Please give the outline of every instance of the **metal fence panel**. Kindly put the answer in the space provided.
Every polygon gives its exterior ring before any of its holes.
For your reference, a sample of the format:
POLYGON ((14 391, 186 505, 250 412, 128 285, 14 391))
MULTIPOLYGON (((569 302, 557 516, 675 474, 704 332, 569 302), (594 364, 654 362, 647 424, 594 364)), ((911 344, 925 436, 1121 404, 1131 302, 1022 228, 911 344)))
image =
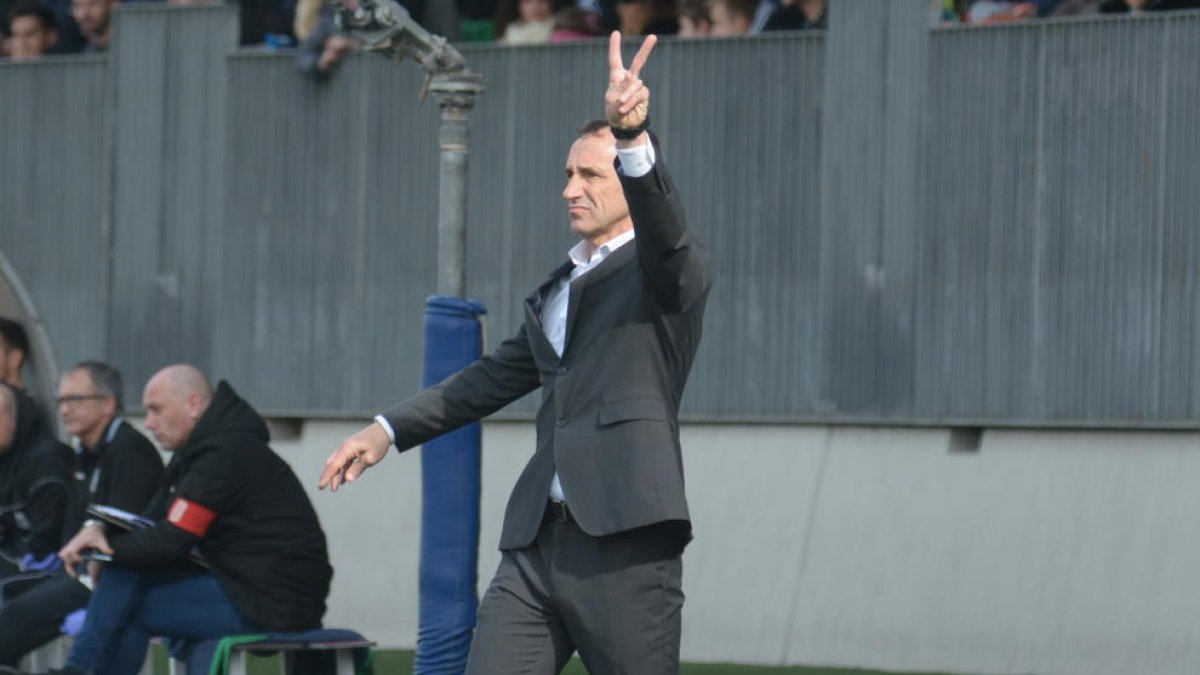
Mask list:
MULTIPOLYGON (((914 5, 845 2, 829 32, 716 41, 663 40, 645 74, 653 89, 655 124, 695 229, 711 244, 717 281, 684 412, 697 418, 908 423, 1192 426, 1200 412, 1195 260, 1200 251, 1191 165, 1200 152, 1197 118, 1200 16, 1176 14, 1117 20, 1051 21, 1002 28, 929 30, 914 5)), ((173 9, 143 6, 118 11, 118 40, 108 57, 0 66, 0 83, 28 104, 6 106, 0 244, 41 304, 65 361, 101 353, 125 369, 132 389, 166 361, 189 360, 234 383, 262 409, 282 414, 363 414, 415 388, 419 381, 420 315, 435 282, 438 106, 416 101, 422 78, 416 67, 358 54, 323 82, 298 75, 287 53, 232 52, 235 16, 230 8, 173 9)), ((491 345, 516 330, 522 298, 573 244, 560 201, 563 159, 579 122, 599 114, 605 44, 597 42, 555 46, 463 48, 488 85, 473 116, 468 215, 467 293, 488 305, 491 345)))
POLYGON ((217 330, 213 370, 238 380, 245 393, 268 409, 298 411, 358 411, 374 409, 418 385, 422 304, 436 277, 435 263, 437 202, 435 108, 414 106, 420 79, 410 70, 399 71, 383 60, 356 59, 349 74, 322 83, 299 77, 286 56, 240 55, 230 61, 229 155, 225 217, 212 253, 222 259, 225 269, 217 283, 223 298, 238 299, 213 318, 217 330))
POLYGON ((1041 44, 1038 30, 939 30, 931 41, 928 117, 923 175, 925 216, 918 246, 916 316, 918 327, 915 409, 946 418, 1036 418, 1043 404, 1037 386, 1045 372, 1039 347, 1044 329, 1036 312, 1044 285, 1038 276, 1040 183, 1038 109, 1042 89, 1038 57, 1041 44))
POLYGON ((1159 414, 1164 419, 1200 419, 1200 313, 1200 276, 1196 273, 1200 256, 1200 190, 1196 190, 1196 168, 1200 153, 1200 15, 1193 14, 1170 22, 1164 29, 1165 35, 1161 45, 1165 53, 1164 86, 1165 90, 1163 144, 1159 157, 1161 182, 1156 186, 1163 204, 1162 213, 1160 317, 1159 332, 1163 336, 1157 356, 1159 414))
POLYGON ((106 170, 109 141, 108 68, 103 58, 83 57, 44 62, 0 64, 0 91, 6 92, 0 115, 0 245, 34 299, 56 344, 57 355, 64 365, 106 353, 105 330, 109 317, 107 309, 112 223, 108 209, 110 202, 110 173, 106 170))
POLYGON ((133 395, 140 394, 140 385, 158 368, 177 361, 209 365, 213 314, 235 304, 227 297, 210 304, 204 244, 219 218, 222 195, 219 177, 225 145, 220 141, 224 129, 225 53, 236 45, 236 9, 229 6, 202 7, 182 13, 167 7, 144 6, 120 12, 112 49, 108 56, 115 71, 115 89, 113 181, 115 236, 113 243, 108 358, 123 369, 133 395))

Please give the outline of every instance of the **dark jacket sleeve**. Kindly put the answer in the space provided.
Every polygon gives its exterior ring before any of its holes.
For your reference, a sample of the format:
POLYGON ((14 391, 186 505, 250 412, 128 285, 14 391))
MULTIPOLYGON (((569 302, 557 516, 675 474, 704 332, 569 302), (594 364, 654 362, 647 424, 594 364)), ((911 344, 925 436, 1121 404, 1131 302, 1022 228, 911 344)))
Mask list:
POLYGON ((63 542, 65 523, 70 503, 69 473, 71 468, 64 453, 44 453, 35 460, 26 499, 25 514, 29 521, 29 528, 21 547, 39 559, 58 550, 63 542))
POLYGON ((244 481, 239 480, 239 467, 232 454, 237 450, 213 448, 199 454, 180 482, 171 503, 167 505, 165 518, 152 527, 119 533, 109 539, 114 552, 114 561, 126 566, 143 566, 182 561, 202 540, 208 526, 233 508, 241 497, 244 481), (204 517, 194 518, 195 513, 204 513, 204 517))
POLYGON ((662 154, 655 139, 656 161, 651 171, 640 177, 620 177, 635 228, 639 262, 651 291, 664 310, 670 313, 684 313, 706 296, 711 284, 711 276, 708 251, 701 239, 687 227, 683 206, 673 182, 662 160, 662 154))
POLYGON ((140 513, 146 508, 162 480, 163 466, 161 458, 150 442, 131 428, 122 425, 113 443, 107 450, 103 463, 104 479, 93 498, 94 503, 109 505, 133 513, 140 513))
POLYGON ((517 400, 540 385, 540 379, 531 352, 524 325, 517 334, 500 344, 496 350, 439 383, 403 401, 384 414, 395 434, 395 446, 401 450, 407 449, 482 418, 517 400))

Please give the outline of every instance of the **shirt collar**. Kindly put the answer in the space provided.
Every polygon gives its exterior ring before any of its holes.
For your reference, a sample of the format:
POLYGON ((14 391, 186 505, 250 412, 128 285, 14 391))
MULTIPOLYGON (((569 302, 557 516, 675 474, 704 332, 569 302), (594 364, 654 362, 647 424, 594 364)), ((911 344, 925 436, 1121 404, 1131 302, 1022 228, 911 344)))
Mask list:
POLYGON ((97 448, 88 449, 83 445, 82 441, 77 439, 76 444, 76 452, 79 453, 88 450, 92 452, 96 451, 101 447, 105 446, 111 443, 124 419, 123 415, 118 415, 111 420, 105 434, 99 444, 97 448))
POLYGON ((598 248, 594 249, 590 243, 585 240, 579 242, 568 251, 568 255, 573 264, 578 267, 592 264, 604 259, 611 253, 635 238, 635 230, 631 228, 603 244, 598 248))

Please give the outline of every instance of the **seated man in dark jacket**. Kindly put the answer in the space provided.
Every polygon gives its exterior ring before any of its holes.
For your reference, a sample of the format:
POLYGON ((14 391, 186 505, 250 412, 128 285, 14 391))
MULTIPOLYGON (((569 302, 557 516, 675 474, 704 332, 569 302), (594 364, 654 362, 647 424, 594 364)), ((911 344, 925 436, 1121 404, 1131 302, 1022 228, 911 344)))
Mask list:
MULTIPOLYGON (((72 510, 68 514, 68 532, 74 533, 84 519, 84 508, 90 503, 107 505, 136 513, 143 511, 161 482, 163 466, 160 456, 150 441, 124 420, 122 377, 117 369, 97 361, 84 361, 65 373, 60 380, 56 404, 64 427, 75 439, 72 510)), ((79 580, 57 573, 5 584, 3 603, 0 607, 0 665, 14 665, 21 656, 56 637, 65 618, 86 605, 91 593, 79 580)), ((58 563, 57 550, 53 550, 52 560, 58 563)))
POLYGON ((0 383, 0 577, 6 577, 30 568, 40 567, 53 560, 52 555, 62 543, 70 502, 71 450, 54 439, 42 423, 32 399, 7 383, 0 383))
POLYGON ((159 523, 151 527, 118 533, 98 524, 86 526, 59 553, 70 570, 91 550, 110 556, 93 593, 83 630, 76 638, 63 672, 99 675, 133 675, 140 670, 151 635, 198 641, 239 633, 320 628, 332 574, 324 536, 313 507, 291 468, 267 446, 269 435, 263 419, 223 381, 214 393, 206 378, 192 366, 177 365, 165 368, 153 376, 144 390, 145 426, 164 448, 174 452, 161 485, 145 514, 159 523), (194 550, 203 556, 207 569, 187 560, 194 550))

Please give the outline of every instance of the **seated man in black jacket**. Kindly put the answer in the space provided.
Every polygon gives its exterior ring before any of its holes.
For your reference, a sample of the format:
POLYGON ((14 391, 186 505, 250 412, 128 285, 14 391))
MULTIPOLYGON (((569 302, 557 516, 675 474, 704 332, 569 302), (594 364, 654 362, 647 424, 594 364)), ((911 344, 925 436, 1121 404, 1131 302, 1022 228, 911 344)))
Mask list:
POLYGON ((70 501, 71 450, 54 439, 42 423, 32 399, 7 383, 0 383, 0 577, 6 577, 28 569, 42 567, 53 561, 52 555, 61 544, 70 501))
MULTIPOLYGON (((161 458, 150 441, 125 421, 122 397, 123 385, 120 373, 110 365, 96 361, 84 361, 65 373, 60 380, 56 404, 64 427, 75 439, 73 513, 68 513, 68 532, 75 532, 84 518, 84 507, 90 503, 107 505, 136 513, 145 509, 162 479, 163 466, 161 458)), ((54 574, 25 582, 6 584, 4 601, 0 609, 0 665, 14 665, 21 656, 56 637, 65 618, 88 603, 90 592, 80 581, 62 574, 54 574)), ((53 560, 59 562, 55 550, 53 560)))
POLYGON ((76 638, 63 673, 89 673, 93 675, 133 675, 140 670, 151 635, 198 641, 239 633, 320 628, 331 577, 325 538, 313 507, 291 468, 267 446, 269 435, 263 419, 223 381, 214 393, 206 378, 192 366, 178 365, 164 368, 152 377, 144 390, 145 425, 164 448, 174 452, 163 482, 144 514, 159 522, 154 526, 125 532, 107 531, 102 524, 87 525, 59 553, 70 571, 89 549, 110 556, 93 593, 83 630, 76 638), (193 549, 203 555, 207 569, 187 560, 193 549))

